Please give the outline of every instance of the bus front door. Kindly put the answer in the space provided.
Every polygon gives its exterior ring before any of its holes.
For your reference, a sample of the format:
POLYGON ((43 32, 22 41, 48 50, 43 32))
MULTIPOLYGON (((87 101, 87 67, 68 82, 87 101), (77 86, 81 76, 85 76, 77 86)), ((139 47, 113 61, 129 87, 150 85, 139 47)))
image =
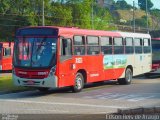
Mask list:
POLYGON ((74 81, 74 77, 75 77, 73 74, 73 69, 71 69, 71 66, 73 62, 72 57, 71 43, 71 39, 61 39, 60 42, 60 59, 59 63, 60 61, 58 68, 59 66, 59 77, 58 86, 60 87, 69 86, 73 85, 74 81))

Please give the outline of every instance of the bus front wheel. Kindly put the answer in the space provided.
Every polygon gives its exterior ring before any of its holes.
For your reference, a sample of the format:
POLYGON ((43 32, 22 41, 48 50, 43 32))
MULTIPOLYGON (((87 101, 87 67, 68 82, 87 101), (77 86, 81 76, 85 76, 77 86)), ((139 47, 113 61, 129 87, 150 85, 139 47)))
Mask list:
POLYGON ((84 78, 82 74, 78 72, 76 75, 75 79, 75 83, 73 87, 72 86, 72 91, 75 92, 79 92, 83 89, 84 85, 84 78))
POLYGON ((132 70, 129 68, 127 68, 125 72, 125 78, 118 79, 118 83, 122 85, 127 85, 131 83, 133 75, 132 70))

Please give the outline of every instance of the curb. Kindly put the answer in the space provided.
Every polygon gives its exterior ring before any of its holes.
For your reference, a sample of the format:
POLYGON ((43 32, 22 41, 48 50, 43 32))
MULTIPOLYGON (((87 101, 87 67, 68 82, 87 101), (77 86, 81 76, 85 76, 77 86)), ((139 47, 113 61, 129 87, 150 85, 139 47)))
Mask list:
POLYGON ((118 109, 117 112, 119 114, 126 115, 130 115, 143 114, 160 114, 160 106, 157 106, 153 107, 141 107, 137 108, 125 109, 118 109))

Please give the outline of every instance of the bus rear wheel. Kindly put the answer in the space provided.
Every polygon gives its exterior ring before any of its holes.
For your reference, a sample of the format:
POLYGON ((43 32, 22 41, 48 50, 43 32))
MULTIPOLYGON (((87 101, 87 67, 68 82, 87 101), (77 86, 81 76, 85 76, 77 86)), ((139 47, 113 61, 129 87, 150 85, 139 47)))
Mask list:
POLYGON ((72 91, 75 92, 79 92, 83 89, 84 85, 84 78, 82 74, 78 72, 76 75, 75 80, 75 84, 72 88, 72 91))
POLYGON ((131 83, 133 75, 132 70, 129 68, 127 68, 125 72, 125 78, 118 79, 118 83, 122 85, 127 85, 131 83))

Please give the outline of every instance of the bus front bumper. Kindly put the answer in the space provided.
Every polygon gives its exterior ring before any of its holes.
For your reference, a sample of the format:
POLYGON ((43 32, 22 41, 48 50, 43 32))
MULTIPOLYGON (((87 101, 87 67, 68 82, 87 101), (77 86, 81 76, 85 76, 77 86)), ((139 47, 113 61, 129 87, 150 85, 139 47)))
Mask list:
POLYGON ((57 88, 58 86, 58 80, 56 76, 53 76, 42 79, 33 79, 21 78, 13 74, 12 76, 14 76, 12 78, 14 82, 15 85, 18 86, 34 87, 38 87, 53 88, 57 88))

